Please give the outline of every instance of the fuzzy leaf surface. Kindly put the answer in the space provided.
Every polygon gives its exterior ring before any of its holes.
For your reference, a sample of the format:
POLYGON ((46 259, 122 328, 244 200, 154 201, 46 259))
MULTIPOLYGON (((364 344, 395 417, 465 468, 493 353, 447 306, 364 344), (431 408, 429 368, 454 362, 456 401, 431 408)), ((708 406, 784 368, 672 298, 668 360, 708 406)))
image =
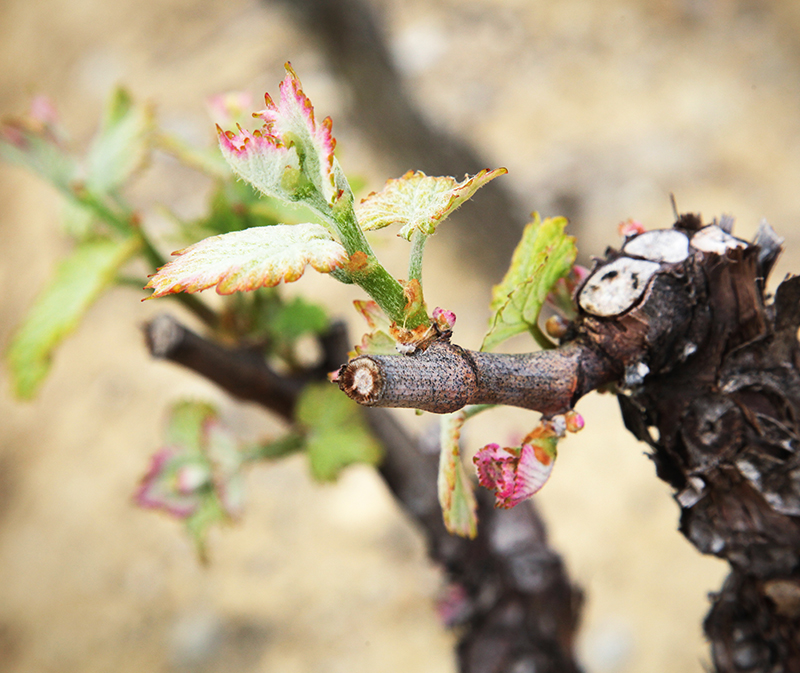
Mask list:
POLYGON ((178 258, 163 267, 151 278, 146 287, 154 290, 152 298, 178 292, 194 293, 215 286, 220 295, 277 285, 280 281, 291 282, 301 278, 308 263, 319 272, 328 273, 342 264, 348 258, 345 250, 324 227, 313 223, 256 227, 211 237, 173 253, 178 258))
POLYGON ((88 240, 83 242, 58 266, 54 278, 37 299, 11 342, 7 355, 13 384, 16 394, 22 398, 31 398, 36 392, 48 372, 52 353, 62 340, 76 328, 85 312, 104 290, 113 283, 119 268, 137 252, 139 245, 138 237, 122 241, 100 240, 88 240))
POLYGON ((520 242, 515 250, 510 267, 502 281, 493 288, 490 307, 493 312, 489 330, 484 338, 481 350, 490 350, 503 341, 521 332, 538 330, 538 316, 550 290, 557 280, 569 274, 577 254, 574 237, 565 234, 566 219, 561 217, 542 219, 536 213, 533 221, 526 226, 520 242))
POLYGON ((321 481, 330 481, 335 479, 343 468, 355 463, 377 464, 382 456, 382 449, 367 428, 359 406, 341 393, 336 387, 325 383, 308 385, 301 394, 296 410, 296 419, 306 430, 306 446, 313 476, 321 481))
POLYGON ((450 533, 464 537, 475 538, 477 534, 477 503, 470 480, 464 468, 460 451, 460 439, 461 429, 466 419, 464 410, 444 415, 440 422, 440 458, 438 478, 438 491, 439 501, 442 508, 445 526, 450 533))
POLYGON ((223 154, 235 173, 252 184, 265 194, 292 202, 299 201, 314 202, 312 191, 322 198, 315 206, 319 211, 320 205, 330 207, 345 193, 350 194, 348 183, 334 156, 335 140, 332 135, 330 117, 317 124, 312 104, 303 91, 300 81, 288 63, 287 74, 280 86, 280 94, 277 104, 269 95, 265 95, 266 108, 253 114, 264 122, 263 126, 252 133, 239 127, 236 133, 219 131, 220 146, 223 154))
POLYGON ((357 219, 365 231, 377 230, 393 224, 400 224, 402 227, 398 235, 410 240, 416 230, 428 235, 433 234, 437 226, 462 204, 473 196, 478 189, 497 177, 508 172, 505 168, 491 170, 485 169, 472 177, 466 176, 464 181, 458 183, 453 177, 432 177, 420 172, 409 171, 399 179, 389 179, 381 192, 369 194, 356 208, 357 219))

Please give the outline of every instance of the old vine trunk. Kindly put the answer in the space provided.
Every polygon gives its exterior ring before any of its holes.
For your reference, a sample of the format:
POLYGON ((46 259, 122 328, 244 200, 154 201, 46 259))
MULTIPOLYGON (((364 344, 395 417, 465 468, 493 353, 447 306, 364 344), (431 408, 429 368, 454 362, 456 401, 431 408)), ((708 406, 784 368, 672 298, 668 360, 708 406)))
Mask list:
MULTIPOLYGON (((596 343, 643 343, 645 347, 615 354, 625 360, 628 389, 618 397, 627 429, 651 446, 658 476, 673 486, 681 509, 680 531, 702 552, 728 560, 732 571, 720 591, 712 596, 712 607, 704 625, 717 671, 800 672, 800 446, 798 442, 800 411, 800 353, 797 334, 800 323, 800 277, 789 277, 778 287, 774 300, 765 294, 766 278, 780 250, 780 243, 766 224, 761 227, 755 243, 747 245, 714 231, 722 243, 657 274, 642 303, 623 317, 584 316, 584 324, 596 343), (621 326, 626 339, 613 334, 621 326)), ((682 216, 674 227, 692 237, 704 230, 698 217, 682 216)))
POLYGON ((552 415, 565 412, 588 390, 610 386, 617 390, 625 425, 637 438, 650 444, 658 476, 673 486, 681 509, 681 531, 702 552, 728 560, 732 569, 705 622, 715 667, 722 673, 745 672, 800 673, 800 347, 800 276, 785 279, 772 298, 766 292, 766 279, 781 250, 781 239, 763 222, 752 244, 731 235, 732 218, 705 226, 697 215, 681 215, 671 229, 643 232, 628 238, 620 251, 610 249, 576 293, 578 316, 562 336, 559 349, 516 356, 469 352, 444 339, 411 356, 360 356, 339 370, 338 384, 348 395, 368 406, 416 407, 442 413, 475 402, 510 404, 552 415))

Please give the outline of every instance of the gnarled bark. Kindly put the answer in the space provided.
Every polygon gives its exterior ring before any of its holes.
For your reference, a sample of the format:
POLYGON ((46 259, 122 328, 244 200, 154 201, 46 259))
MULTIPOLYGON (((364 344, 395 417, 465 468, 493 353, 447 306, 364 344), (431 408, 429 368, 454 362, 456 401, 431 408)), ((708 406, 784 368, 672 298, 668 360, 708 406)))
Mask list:
MULTIPOLYGON (((520 355, 506 390, 492 393, 497 399, 512 398, 520 377, 530 382, 529 403, 509 402, 548 413, 562 412, 592 386, 616 380, 624 423, 635 436, 650 445, 658 476, 673 486, 681 509, 680 531, 702 552, 728 560, 732 572, 713 602, 705 624, 716 669, 721 672, 756 671, 775 673, 800 673, 800 388, 800 276, 785 279, 772 300, 765 292, 766 279, 780 251, 780 239, 763 223, 752 245, 732 236, 730 218, 706 227, 696 215, 683 215, 670 230, 644 233, 628 240, 621 251, 610 250, 576 294, 580 314, 556 351, 538 357, 520 355), (568 378, 549 384, 541 382, 540 359, 562 364, 550 371, 568 378), (588 378, 580 368, 567 366, 576 352, 596 367, 588 378)), ((423 375, 414 383, 424 354, 370 359, 378 386, 377 404, 390 405, 393 395, 406 407, 409 390, 422 387, 427 410, 448 410, 461 392, 459 377, 423 375)), ((502 372, 509 356, 484 354, 471 358, 470 389, 503 388, 502 372)), ((348 391, 347 367, 339 377, 340 386, 348 391)), ((358 358, 348 365, 358 371, 358 358)), ((468 396, 468 402, 488 401, 468 396)))

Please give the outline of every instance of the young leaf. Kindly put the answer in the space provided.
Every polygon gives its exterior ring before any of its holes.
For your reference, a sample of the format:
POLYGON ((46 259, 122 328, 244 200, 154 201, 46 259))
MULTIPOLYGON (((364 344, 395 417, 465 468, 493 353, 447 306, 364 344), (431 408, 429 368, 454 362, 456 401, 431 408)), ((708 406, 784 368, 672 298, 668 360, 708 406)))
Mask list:
POLYGON ((321 481, 334 480, 343 468, 354 463, 378 464, 382 455, 382 450, 365 425, 361 411, 357 404, 344 396, 333 386, 323 383, 307 386, 301 395, 296 408, 296 419, 306 430, 306 443, 312 474, 321 481))
POLYGON ((584 420, 579 413, 571 410, 564 414, 541 420, 537 426, 523 439, 520 447, 502 448, 497 444, 489 444, 476 453, 473 459, 477 469, 480 485, 495 492, 495 507, 508 509, 531 497, 543 487, 551 474, 557 454, 557 442, 568 432, 579 432, 584 426, 584 420))
POLYGON ((430 177, 421 172, 410 171, 398 179, 390 179, 382 191, 369 194, 356 208, 356 216, 363 229, 367 231, 379 229, 394 224, 403 225, 398 235, 410 241, 414 232, 418 230, 427 235, 433 234, 438 224, 448 217, 459 206, 472 197, 477 190, 493 179, 508 172, 504 167, 490 171, 485 169, 459 183, 453 177, 430 177))
POLYGON ((438 489, 439 501, 442 508, 445 526, 450 533, 464 537, 475 538, 477 534, 477 503, 470 480, 465 471, 460 454, 460 431, 466 419, 466 413, 462 410, 445 416, 440 421, 440 458, 438 480, 438 489))
POLYGON ((234 173, 268 196, 291 202, 297 201, 300 197, 298 190, 301 175, 299 158, 295 147, 285 145, 281 139, 271 134, 267 128, 250 132, 239 127, 238 133, 224 132, 217 126, 221 151, 234 173))
POLYGON ((118 87, 112 94, 107 102, 100 130, 94 139, 87 156, 85 181, 87 189, 101 193, 108 193, 118 188, 138 169, 144 164, 148 153, 148 137, 154 127, 153 110, 146 106, 136 106, 128 92, 118 87))
POLYGON ((519 448, 502 448, 497 444, 490 444, 484 447, 475 455, 474 460, 478 472, 480 485, 495 492, 496 501, 495 506, 499 508, 511 508, 538 492, 548 479, 552 471, 556 455, 555 449, 556 440, 552 438, 542 438, 524 444, 519 448))
POLYGON ((251 183, 264 193, 287 201, 308 200, 308 185, 312 186, 328 207, 333 206, 343 193, 351 193, 347 181, 334 156, 335 141, 331 132, 331 119, 327 118, 317 125, 312 104, 303 91, 297 76, 287 62, 287 74, 280 86, 280 97, 277 105, 269 95, 265 95, 266 109, 253 114, 264 121, 263 127, 251 133, 239 127, 238 133, 224 132, 218 127, 220 144, 223 154, 237 175, 251 183))
POLYGON ((76 328, 82 316, 99 295, 113 282, 119 269, 139 248, 140 241, 137 236, 122 241, 100 240, 88 240, 81 243, 59 266, 51 283, 37 299, 12 341, 7 354, 12 380, 16 394, 22 398, 32 398, 47 374, 52 353, 59 343, 76 328))
POLYGON ((521 332, 530 331, 535 334, 539 332, 538 319, 542 306, 551 288, 557 280, 570 272, 577 253, 573 237, 563 234, 567 221, 563 218, 547 218, 542 222, 537 212, 533 221, 526 226, 521 240, 514 253, 510 267, 500 284, 493 288, 491 307, 494 314, 490 322, 490 328, 483 340, 481 350, 490 350, 503 341, 521 332))
POLYGON ((151 278, 146 287, 154 290, 152 298, 179 292, 194 293, 216 285, 219 295, 277 285, 280 281, 291 282, 301 278, 308 263, 321 273, 328 273, 342 264, 348 258, 345 250, 324 227, 311 223, 294 225, 280 225, 257 227, 207 238, 173 254, 178 257, 163 267, 151 278))
POLYGON ((300 156, 304 172, 331 206, 338 197, 341 186, 336 183, 345 177, 336 173, 341 173, 334 155, 336 142, 331 133, 332 123, 330 117, 326 117, 320 124, 316 123, 313 106, 303 90, 299 79, 289 63, 286 63, 286 76, 280 86, 280 99, 277 106, 268 95, 265 96, 266 108, 254 115, 264 120, 266 126, 283 140, 285 144, 294 143, 300 156))
POLYGON ((391 322, 375 301, 354 300, 355 309, 365 318, 371 331, 363 336, 360 344, 356 345, 353 351, 348 354, 349 358, 365 354, 396 354, 396 343, 391 334, 391 322))
POLYGON ((141 507, 151 509, 159 509, 179 518, 189 517, 200 507, 203 497, 202 491, 209 487, 212 478, 210 466, 202 455, 188 452, 185 447, 165 446, 153 455, 147 472, 141 481, 135 496, 135 502, 141 507))

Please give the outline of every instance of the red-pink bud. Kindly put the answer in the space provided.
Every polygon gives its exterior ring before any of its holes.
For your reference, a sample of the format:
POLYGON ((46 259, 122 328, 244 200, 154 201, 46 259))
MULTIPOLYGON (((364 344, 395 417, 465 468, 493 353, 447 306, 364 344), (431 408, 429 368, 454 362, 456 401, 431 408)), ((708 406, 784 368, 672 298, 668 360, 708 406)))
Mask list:
POLYGON ((642 233, 646 230, 642 223, 632 219, 628 219, 618 225, 618 231, 619 235, 627 239, 628 238, 642 233))

